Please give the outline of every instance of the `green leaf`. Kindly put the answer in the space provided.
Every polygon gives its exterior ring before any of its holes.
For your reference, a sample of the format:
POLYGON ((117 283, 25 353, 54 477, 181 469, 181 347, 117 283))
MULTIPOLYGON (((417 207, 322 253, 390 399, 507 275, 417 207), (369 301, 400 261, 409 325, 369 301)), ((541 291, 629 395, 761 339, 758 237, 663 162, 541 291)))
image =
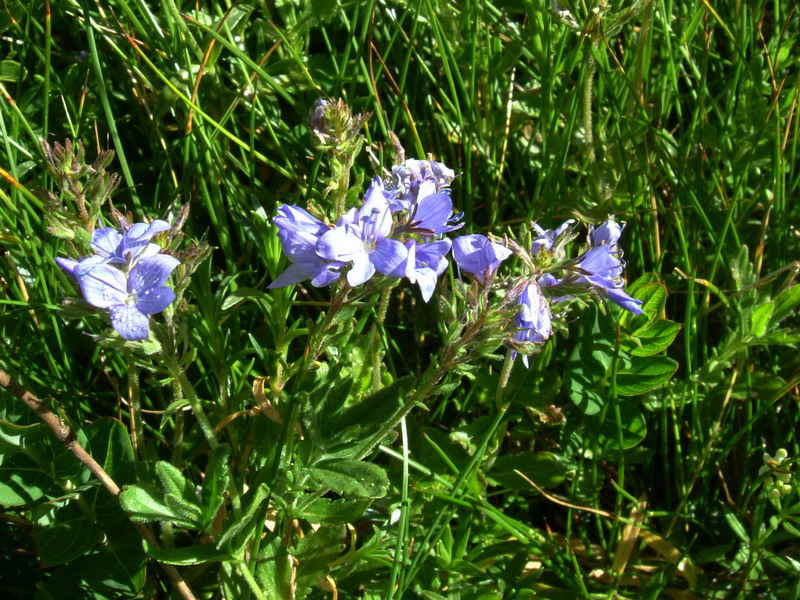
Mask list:
POLYGON ((92 456, 114 480, 119 486, 135 483, 136 479, 134 453, 127 430, 120 421, 110 418, 101 418, 91 424, 87 430, 88 448, 92 456))
POLYGON ((291 600, 295 597, 295 567, 287 549, 279 537, 269 533, 266 542, 262 547, 255 573, 255 577, 268 600, 291 600))
POLYGON ((228 527, 220 538, 217 544, 217 549, 227 549, 234 555, 238 555, 247 543, 249 539, 250 530, 255 527, 262 527, 263 525, 256 517, 261 509, 261 505, 270 492, 266 485, 262 484, 252 493, 252 497, 242 499, 248 507, 244 515, 237 521, 228 527))
POLYGON ((309 522, 314 523, 337 523, 341 524, 352 523, 363 517, 364 513, 371 503, 371 500, 360 499, 352 500, 342 498, 334 500, 323 497, 315 500, 303 510, 295 513, 296 517, 304 519, 309 522))
POLYGON ((341 554, 345 547, 344 543, 346 532, 344 526, 324 525, 305 536, 297 545, 294 554, 298 564, 296 573, 297 591, 297 597, 305 597, 305 592, 312 586, 326 577, 330 571, 330 566, 341 554))
POLYGON ((158 461, 155 468, 156 473, 164 491, 164 501, 172 513, 180 516, 182 520, 196 524, 201 523, 202 510, 199 505, 194 485, 184 477, 180 470, 170 463, 163 461, 158 461))
POLYGON ((19 80, 21 70, 21 66, 19 62, 11 60, 2 60, 0 63, 0 81, 3 81, 15 83, 19 80))
POLYGON ((78 559, 81 564, 86 584, 94 589, 109 590, 132 595, 138 594, 144 585, 146 558, 141 537, 130 521, 125 520, 111 528, 104 528, 105 536, 104 544, 88 555, 78 559))
POLYGON ((796 284, 780 292, 773 300, 774 308, 770 320, 768 329, 772 329, 778 325, 785 318, 793 314, 795 309, 800 303, 800 284, 796 284))
POLYGON ((389 486, 389 481, 384 469, 375 464, 351 459, 335 459, 321 462, 314 466, 303 469, 306 474, 317 483, 347 498, 382 498, 386 493, 389 486))
POLYGON ((621 347, 634 356, 651 356, 661 352, 671 345, 681 328, 681 324, 668 320, 658 320, 637 330, 631 335, 639 342, 637 344, 631 341, 625 341, 621 347))
POLYGON ((45 527, 35 526, 33 530, 33 535, 43 567, 49 567, 65 563, 85 554, 94 548, 102 536, 100 529, 92 522, 75 506, 75 502, 71 502, 65 506, 54 511, 51 523, 45 527))
POLYGON ((774 311, 774 303, 771 301, 763 304, 754 309, 750 315, 751 327, 751 335, 755 337, 761 337, 767 332, 771 317, 774 311))
POLYGON ((140 485, 125 486, 122 490, 120 497, 120 503, 123 509, 129 513, 131 519, 135 521, 164 521, 175 522, 193 528, 194 523, 185 521, 182 517, 176 514, 161 500, 162 494, 150 486, 140 485))
POLYGON ((257 299, 263 298, 268 296, 263 291, 252 288, 242 287, 227 295, 222 304, 221 308, 222 312, 228 310, 239 304, 245 300, 250 298, 257 299))
POLYGON ((588 430, 595 435, 598 442, 605 450, 627 450, 636 446, 644 440, 647 430, 646 420, 640 409, 629 401, 618 405, 619 421, 613 406, 609 406, 602 421, 593 421, 589 423, 588 430))
POLYGON ((31 505, 45 496, 56 497, 63 493, 54 483, 50 475, 42 471, 40 467, 25 454, 20 452, 9 456, 0 454, 0 505, 11 506, 31 505))
POLYGON ((751 543, 745 527, 737 516, 730 507, 724 504, 721 504, 725 519, 731 529, 741 541, 748 545, 751 543))
POLYGON ((521 473, 541 488, 552 488, 560 485, 566 475, 567 467, 558 457, 551 453, 529 451, 517 454, 500 456, 495 462, 488 474, 490 478, 495 484, 510 490, 531 490, 531 485, 517 471, 521 473))
POLYGON ((678 367, 678 363, 672 359, 664 356, 652 356, 648 357, 633 357, 629 365, 622 368, 617 372, 616 384, 617 393, 623 396, 632 396, 644 394, 658 387, 670 379, 678 367))
POLYGON ((155 548, 149 547, 147 551, 148 556, 162 563, 178 565, 194 565, 215 562, 223 562, 232 560, 234 558, 229 554, 218 550, 216 542, 179 548, 155 548))
POLYGON ((634 297, 642 301, 643 303, 641 308, 650 321, 660 318, 664 310, 666 304, 667 292, 666 287, 660 283, 652 283, 644 285, 637 289, 634 297))
POLYGON ((224 496, 229 484, 230 477, 228 463, 231 451, 227 444, 221 444, 212 451, 206 471, 202 486, 202 525, 204 529, 208 527, 225 501, 224 496))

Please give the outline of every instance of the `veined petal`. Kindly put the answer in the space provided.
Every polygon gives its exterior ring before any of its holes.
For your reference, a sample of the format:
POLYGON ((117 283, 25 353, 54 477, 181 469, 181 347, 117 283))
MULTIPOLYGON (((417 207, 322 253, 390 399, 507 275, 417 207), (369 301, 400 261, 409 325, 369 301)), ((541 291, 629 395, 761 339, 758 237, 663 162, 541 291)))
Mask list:
POLYGON ((131 270, 129 277, 129 281, 128 288, 131 293, 139 294, 144 291, 162 286, 167 280, 172 272, 181 262, 176 258, 162 253, 158 255, 140 260, 136 264, 131 270))
POLYGON ((122 242, 123 237, 114 227, 103 227, 105 228, 95 229, 92 235, 91 246, 94 251, 105 258, 112 258, 117 254, 117 250, 122 242))
POLYGON ((313 277, 317 273, 318 266, 310 263, 302 262, 297 262, 291 264, 281 275, 268 285, 268 289, 274 289, 296 284, 313 277))
POLYGON ((638 315, 643 313, 641 306, 643 301, 633 298, 621 289, 607 289, 602 293, 609 299, 623 308, 629 311, 633 314, 638 315))
POLYGON ((110 307, 111 322, 112 326, 119 334, 124 339, 131 341, 146 339, 149 335, 149 324, 148 317, 140 312, 136 307, 123 304, 117 304, 110 307))
POLYGON ((144 244, 157 234, 164 231, 168 231, 171 227, 169 223, 163 220, 155 220, 151 223, 137 223, 131 226, 124 236, 125 246, 144 244))
POLYGON ((316 287, 325 287, 336 281, 341 276, 344 263, 338 262, 331 262, 333 263, 328 263, 318 268, 315 274, 311 279, 312 285, 316 287))
POLYGON ((362 239, 355 233, 353 226, 338 227, 327 232, 320 237, 316 245, 316 252, 321 257, 330 260, 349 262, 362 258, 366 258, 366 253, 362 239))
POLYGON ((347 274, 347 279, 350 286, 355 287, 369 280, 374 275, 376 268, 374 264, 369 260, 369 256, 365 253, 363 256, 359 256, 357 260, 354 261, 350 270, 347 274))
POLYGON ((146 289, 136 296, 136 303, 135 308, 145 315, 158 313, 162 311, 174 301, 176 296, 173 290, 165 286, 146 289))
POLYGON ((273 223, 282 231, 303 232, 314 236, 318 236, 327 231, 328 227, 321 221, 300 207, 291 205, 283 205, 278 210, 278 215, 273 219, 273 223))
POLYGON ((75 277, 74 268, 79 264, 78 261, 66 258, 60 257, 56 257, 55 261, 61 269, 65 271, 68 275, 74 279, 75 277))
POLYGON ((108 308, 113 305, 124 303, 128 296, 127 281, 124 273, 119 269, 108 264, 93 262, 86 264, 92 257, 80 262, 73 271, 81 289, 82 294, 88 303, 99 308, 108 308))
POLYGON ((428 302, 432 296, 437 283, 437 274, 432 269, 426 268, 417 270, 416 275, 416 282, 419 286, 424 302, 428 302))
POLYGON ((408 254, 407 248, 400 241, 387 238, 377 240, 374 251, 369 255, 369 259, 381 274, 388 275, 406 259, 408 254))

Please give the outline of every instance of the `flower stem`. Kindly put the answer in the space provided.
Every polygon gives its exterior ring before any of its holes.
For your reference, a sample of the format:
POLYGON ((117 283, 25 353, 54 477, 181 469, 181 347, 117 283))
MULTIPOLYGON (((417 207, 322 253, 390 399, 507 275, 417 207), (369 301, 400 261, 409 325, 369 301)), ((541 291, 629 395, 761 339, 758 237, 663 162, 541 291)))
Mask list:
POLYGON ((131 440, 135 455, 140 459, 142 458, 141 453, 140 443, 143 443, 143 426, 141 414, 141 409, 139 383, 135 362, 131 353, 126 350, 125 354, 127 369, 128 395, 129 412, 130 416, 131 440))
POLYGON ((171 374, 178 382, 183 392, 184 396, 189 403, 203 433, 212 449, 218 447, 219 443, 217 439, 212 426, 206 415, 201 403, 193 387, 183 371, 174 359, 170 358, 168 361, 168 368, 171 374))

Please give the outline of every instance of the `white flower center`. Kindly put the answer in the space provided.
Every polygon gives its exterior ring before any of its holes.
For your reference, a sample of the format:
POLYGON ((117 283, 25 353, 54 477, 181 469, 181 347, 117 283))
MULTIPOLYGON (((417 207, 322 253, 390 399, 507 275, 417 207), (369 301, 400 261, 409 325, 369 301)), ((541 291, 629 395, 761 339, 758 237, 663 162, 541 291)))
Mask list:
POLYGON ((124 301, 124 304, 128 306, 135 306, 137 302, 137 299, 136 294, 128 294, 124 301))

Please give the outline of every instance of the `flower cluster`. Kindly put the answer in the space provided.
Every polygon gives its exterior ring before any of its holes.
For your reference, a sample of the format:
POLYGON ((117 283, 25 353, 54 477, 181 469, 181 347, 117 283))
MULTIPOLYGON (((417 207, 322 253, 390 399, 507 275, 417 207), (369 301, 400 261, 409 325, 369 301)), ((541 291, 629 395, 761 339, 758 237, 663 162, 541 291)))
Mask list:
POLYGON ((782 448, 777 450, 774 458, 767 453, 763 455, 764 464, 759 471, 759 475, 768 475, 766 487, 768 496, 772 499, 776 500, 790 493, 793 489, 791 483, 793 474, 786 464, 784 464, 788 457, 788 452, 782 448))
MULTIPOLYGON (((516 331, 513 340, 517 344, 544 342, 553 334, 553 306, 581 294, 598 294, 614 302, 634 314, 642 314, 641 301, 630 296, 623 289, 624 283, 622 276, 625 264, 617 243, 625 227, 611 219, 596 228, 590 227, 588 238, 588 249, 576 259, 566 259, 566 246, 573 238, 574 220, 567 221, 554 230, 546 230, 534 223, 533 228, 536 234, 531 244, 527 262, 533 267, 531 274, 513 287, 509 297, 517 302, 519 308, 515 318, 516 331)), ((497 271, 500 264, 513 253, 509 248, 482 235, 473 234, 456 238, 453 242, 453 256, 461 270, 473 274, 481 285, 497 271)), ((523 355, 523 361, 528 365, 527 357, 523 355)), ((511 356, 518 354, 515 349, 511 356)))
POLYGON ((93 306, 109 311, 112 325, 122 338, 132 341, 146 339, 149 335, 149 315, 161 312, 175 300, 175 293, 164 285, 180 261, 174 257, 161 253, 161 247, 150 241, 156 234, 169 230, 171 225, 161 220, 156 220, 151 223, 135 223, 122 233, 111 227, 96 229, 92 234, 91 247, 97 253, 79 261, 61 257, 55 258, 58 265, 77 282, 86 301, 93 306))
POLYGON ((418 285, 426 302, 431 298, 438 278, 447 268, 447 255, 451 248, 451 241, 441 236, 462 227, 461 215, 454 215, 448 185, 454 176, 453 171, 440 163, 411 159, 397 166, 387 180, 377 177, 372 181, 360 207, 351 209, 339 218, 335 226, 329 226, 298 206, 282 205, 273 221, 278 228, 278 236, 284 251, 292 263, 269 287, 278 288, 309 280, 315 287, 324 287, 337 280, 345 271, 348 284, 354 288, 370 280, 376 272, 389 277, 406 278, 418 285))

